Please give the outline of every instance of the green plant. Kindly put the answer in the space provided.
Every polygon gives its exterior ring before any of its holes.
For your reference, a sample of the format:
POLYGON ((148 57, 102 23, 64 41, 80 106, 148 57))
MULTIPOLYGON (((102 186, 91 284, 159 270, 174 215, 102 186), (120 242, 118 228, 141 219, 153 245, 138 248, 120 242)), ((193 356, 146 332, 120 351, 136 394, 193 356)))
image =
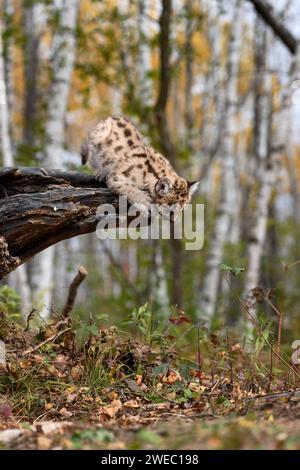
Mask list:
POLYGON ((12 319, 18 319, 20 316, 19 307, 20 309, 20 297, 16 290, 6 285, 2 285, 4 286, 0 286, 0 312, 4 313, 4 314, 12 319))
POLYGON ((149 303, 147 301, 142 307, 136 308, 132 311, 129 319, 124 322, 125 324, 134 326, 141 332, 143 337, 150 342, 153 334, 152 327, 152 321, 153 317, 152 312, 149 307, 149 303))

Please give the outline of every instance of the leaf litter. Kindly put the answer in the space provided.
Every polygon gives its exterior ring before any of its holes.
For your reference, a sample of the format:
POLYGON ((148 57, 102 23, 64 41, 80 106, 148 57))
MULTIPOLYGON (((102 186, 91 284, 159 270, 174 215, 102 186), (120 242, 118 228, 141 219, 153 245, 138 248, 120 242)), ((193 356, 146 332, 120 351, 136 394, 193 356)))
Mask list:
MULTIPOLYGON (((192 351, 183 356, 181 347, 176 349, 173 344, 174 332, 166 331, 165 335, 169 342, 151 345, 121 334, 116 327, 94 330, 82 346, 76 345, 76 332, 69 326, 58 326, 54 323, 41 329, 38 333, 26 330, 6 319, 1 321, 0 338, 6 343, 7 357, 6 363, 0 365, 0 447, 21 449, 26 448, 48 449, 95 448, 157 448, 161 445, 173 446, 171 436, 177 436, 178 448, 196 445, 200 448, 235 448, 240 438, 232 436, 235 432, 246 440, 241 446, 256 446, 255 430, 265 437, 267 446, 274 448, 299 448, 300 393, 287 393, 292 388, 285 375, 271 378, 253 367, 253 361, 237 341, 229 345, 213 335, 202 341, 201 348, 209 351, 202 356, 197 350, 195 361, 191 360, 192 351), (293 429, 287 438, 283 439, 286 427, 293 429), (270 432, 270 423, 278 422, 278 429, 272 425, 274 432, 270 432), (186 442, 181 431, 185 425, 186 442), (44 342, 49 337, 55 338, 50 342, 44 342), (197 434, 198 444, 193 443, 197 434)), ((169 321, 173 328, 190 328, 190 323, 180 314, 177 321, 169 321)))

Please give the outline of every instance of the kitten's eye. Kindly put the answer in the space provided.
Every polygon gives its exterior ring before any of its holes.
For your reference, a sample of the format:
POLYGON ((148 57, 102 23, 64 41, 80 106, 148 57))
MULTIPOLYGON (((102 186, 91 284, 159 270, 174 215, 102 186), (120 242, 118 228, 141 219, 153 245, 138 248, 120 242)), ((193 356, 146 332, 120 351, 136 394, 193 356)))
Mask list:
POLYGON ((155 187, 155 189, 156 193, 160 196, 163 196, 167 194, 171 191, 172 187, 171 181, 167 178, 163 178, 158 181, 155 187))

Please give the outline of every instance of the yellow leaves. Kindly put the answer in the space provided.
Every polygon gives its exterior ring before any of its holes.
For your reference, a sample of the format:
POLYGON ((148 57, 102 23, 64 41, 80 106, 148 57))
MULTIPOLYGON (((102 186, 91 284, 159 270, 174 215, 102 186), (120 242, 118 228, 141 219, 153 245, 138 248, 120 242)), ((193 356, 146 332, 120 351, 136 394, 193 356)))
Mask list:
POLYGON ((193 34, 192 43, 192 47, 194 48, 195 54, 199 59, 201 63, 209 61, 212 53, 210 45, 205 34, 204 35, 202 31, 197 31, 193 34))
POLYGON ((244 51, 241 51, 240 63, 239 64, 239 71, 237 83, 238 93, 240 96, 244 96, 248 93, 250 88, 252 85, 252 80, 253 74, 252 76, 254 66, 253 61, 253 57, 249 54, 247 53, 243 54, 242 52, 244 51))

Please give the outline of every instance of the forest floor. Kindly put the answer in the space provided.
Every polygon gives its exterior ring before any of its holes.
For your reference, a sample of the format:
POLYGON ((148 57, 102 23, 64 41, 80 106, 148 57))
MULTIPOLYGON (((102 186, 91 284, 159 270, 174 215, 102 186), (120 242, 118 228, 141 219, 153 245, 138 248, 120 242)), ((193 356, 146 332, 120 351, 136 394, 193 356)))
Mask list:
MULTIPOLYGON (((174 337, 168 332, 168 341, 155 344, 135 340, 128 335, 121 334, 115 327, 100 330, 90 325, 88 336, 83 338, 84 347, 76 346, 76 334, 84 335, 80 329, 75 332, 69 321, 59 321, 40 328, 38 333, 22 327, 2 316, 0 320, 0 338, 6 345, 6 363, 0 364, 0 448, 9 449, 300 449, 300 391, 290 371, 284 373, 274 366, 270 371, 263 365, 261 356, 254 361, 240 344, 212 336, 206 342, 196 346, 197 358, 195 362, 188 360, 179 347, 174 347, 174 337), (200 350, 206 349, 206 357, 200 350)), ((172 323, 179 329, 185 323, 182 316, 172 323)))

